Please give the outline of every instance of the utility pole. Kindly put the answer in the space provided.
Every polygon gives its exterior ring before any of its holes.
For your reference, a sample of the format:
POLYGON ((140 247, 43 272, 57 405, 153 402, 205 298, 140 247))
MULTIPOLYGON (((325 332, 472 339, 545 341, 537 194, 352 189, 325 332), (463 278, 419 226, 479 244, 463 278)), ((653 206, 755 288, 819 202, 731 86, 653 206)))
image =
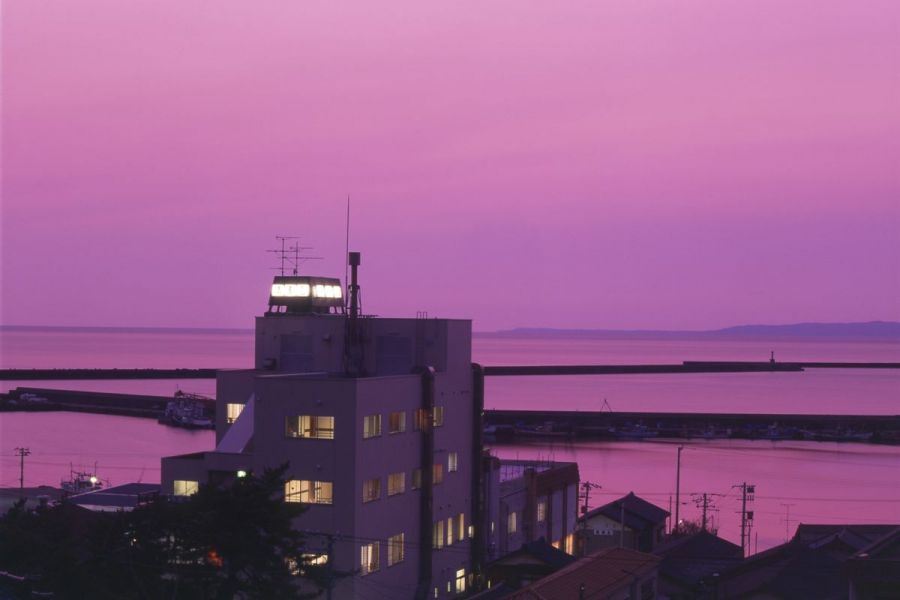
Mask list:
POLYGON ((791 520, 790 517, 790 507, 795 506, 795 503, 781 503, 781 506, 784 506, 786 511, 785 522, 785 542, 787 542, 789 538, 789 529, 791 520))
POLYGON ((680 444, 677 450, 676 488, 675 505, 675 521, 672 530, 673 533, 677 533, 679 528, 680 486, 681 456, 684 446, 680 444))
POLYGON ((23 447, 16 447, 15 452, 20 456, 20 492, 24 494, 24 462, 25 456, 31 455, 30 449, 23 447))
POLYGON ((747 503, 753 501, 755 492, 755 485, 744 482, 740 484, 731 487, 740 489, 742 494, 741 515, 741 544, 743 555, 746 556, 746 550, 749 545, 749 534, 748 529, 752 524, 754 513, 747 510, 747 503))
POLYGON ((586 481, 581 484, 582 491, 579 496, 579 500, 583 501, 581 508, 581 529, 582 533, 581 538, 581 555, 585 557, 587 549, 587 522, 586 515, 589 509, 589 498, 591 489, 601 489, 601 485, 593 483, 589 481, 586 481))
POLYGON ((719 496, 722 494, 714 494, 704 493, 702 494, 694 494, 692 495, 695 505, 702 510, 701 530, 705 531, 709 530, 707 526, 709 522, 708 513, 715 510, 714 501, 714 496, 719 496))

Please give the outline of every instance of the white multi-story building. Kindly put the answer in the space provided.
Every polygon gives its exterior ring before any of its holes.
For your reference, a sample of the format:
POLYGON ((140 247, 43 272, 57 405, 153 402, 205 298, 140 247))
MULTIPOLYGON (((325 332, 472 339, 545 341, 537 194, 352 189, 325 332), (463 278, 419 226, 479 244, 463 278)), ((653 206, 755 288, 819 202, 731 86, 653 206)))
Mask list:
POLYGON ((308 547, 317 562, 329 561, 333 571, 353 574, 334 581, 333 598, 444 598, 459 595, 471 587, 473 572, 482 559, 472 541, 480 518, 480 439, 483 390, 481 369, 471 364, 471 320, 378 318, 363 316, 358 309, 356 277, 358 254, 353 253, 349 306, 345 307, 339 280, 296 276, 276 276, 266 314, 256 319, 255 369, 221 371, 217 377, 216 449, 206 452, 162 459, 162 492, 177 495, 192 494, 201 484, 289 463, 284 501, 305 503, 309 509, 297 520, 296 527, 309 533, 308 547))

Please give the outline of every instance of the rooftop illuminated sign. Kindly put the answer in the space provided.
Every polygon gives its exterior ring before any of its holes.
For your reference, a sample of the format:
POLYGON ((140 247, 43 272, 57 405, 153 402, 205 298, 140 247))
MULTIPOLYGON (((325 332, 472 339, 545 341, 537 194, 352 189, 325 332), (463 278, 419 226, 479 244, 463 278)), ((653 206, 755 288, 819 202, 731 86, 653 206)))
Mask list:
POLYGON ((292 298, 309 297, 311 287, 308 283, 290 284, 276 283, 272 285, 271 292, 271 297, 286 298, 292 298))
POLYGON ((311 313, 328 313, 332 311, 341 312, 343 308, 343 288, 339 279, 321 277, 292 275, 294 276, 276 276, 270 288, 269 313, 290 313, 294 314, 311 313))
POLYGON ((312 286, 306 283, 274 283, 271 289, 271 296, 277 298, 307 298, 311 296, 318 298, 342 298, 342 287, 338 285, 317 284, 312 286))

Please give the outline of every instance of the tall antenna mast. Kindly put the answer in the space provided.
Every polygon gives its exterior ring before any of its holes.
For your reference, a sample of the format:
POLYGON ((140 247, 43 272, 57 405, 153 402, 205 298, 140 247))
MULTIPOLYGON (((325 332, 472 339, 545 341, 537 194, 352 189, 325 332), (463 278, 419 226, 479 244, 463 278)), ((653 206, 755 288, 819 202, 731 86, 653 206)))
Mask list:
POLYGON ((301 263, 307 260, 322 260, 321 256, 303 256, 302 252, 306 250, 311 250, 313 247, 304 247, 299 244, 300 236, 285 236, 275 235, 276 239, 280 241, 280 248, 267 251, 278 255, 280 260, 280 266, 274 269, 279 270, 281 276, 285 276, 286 265, 291 268, 293 275, 299 275, 299 267, 301 263), (287 240, 298 240, 289 245, 287 240))
POLYGON ((345 286, 346 290, 345 295, 345 301, 349 296, 350 287, 349 282, 349 246, 350 224, 350 196, 348 193, 347 200, 346 229, 345 244, 345 286))

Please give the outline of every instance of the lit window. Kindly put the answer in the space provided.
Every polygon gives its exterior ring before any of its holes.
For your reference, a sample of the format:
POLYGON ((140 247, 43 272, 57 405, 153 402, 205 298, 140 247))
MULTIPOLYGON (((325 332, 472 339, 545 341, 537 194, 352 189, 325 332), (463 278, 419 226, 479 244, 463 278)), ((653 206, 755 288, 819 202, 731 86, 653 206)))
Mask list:
POLYGON ((510 512, 508 516, 507 530, 507 534, 514 534, 517 530, 517 525, 516 512, 510 512))
POLYGON ((403 561, 404 557, 404 534, 402 533, 388 537, 388 567, 403 561))
POLYGON ((199 492, 199 482, 190 480, 175 480, 173 492, 175 496, 189 496, 199 492))
POLYGON ((456 585, 455 589, 456 593, 464 593, 466 590, 466 576, 465 569, 460 569, 456 571, 456 585))
POLYGON ((365 480, 363 484, 363 503, 376 500, 380 498, 380 478, 375 478, 373 479, 365 480))
POLYGON ((333 500, 332 492, 333 490, 332 482, 304 480, 290 480, 285 483, 285 501, 290 502, 313 504, 332 504, 333 500))
POLYGON ((433 465, 432 483, 436 485, 443 481, 443 465, 438 463, 433 465))
POLYGON ((415 430, 420 431, 426 430, 428 428, 428 424, 430 420, 430 411, 426 409, 417 409, 415 413, 415 430))
POLYGON ((306 283, 302 283, 300 284, 273 284, 271 288, 271 297, 309 297, 310 293, 310 285, 306 283))
POLYGON ((373 543, 362 545, 360 559, 360 569, 362 576, 379 570, 379 546, 378 542, 373 542, 373 543))
POLYGON ((543 522, 546 520, 546 516, 547 502, 545 501, 541 501, 537 503, 537 522, 543 522))
POLYGON ((287 557, 285 561, 288 567, 289 572, 294 576, 299 576, 305 574, 304 567, 307 566, 320 566, 326 564, 328 561, 328 554, 323 554, 303 553, 299 561, 292 557, 287 557))
POLYGON ((442 406, 433 406, 433 423, 434 427, 438 427, 443 425, 444 415, 444 410, 442 406))
POLYGON ((422 469, 414 469, 412 473, 411 489, 420 489, 422 485, 422 469))
POLYGON ((433 548, 438 549, 443 548, 444 544, 444 524, 443 520, 438 520, 433 525, 433 548))
POLYGON ((236 403, 226 403, 226 422, 230 424, 235 422, 240 415, 244 408, 246 404, 236 403))
POLYGON ((334 439, 334 416, 320 416, 300 415, 296 416, 286 417, 285 422, 286 426, 285 431, 287 437, 307 438, 318 439, 334 439))
POLYGON ((406 415, 405 411, 400 411, 398 412, 391 412, 389 415, 389 433, 392 434, 404 432, 406 429, 406 415))
POLYGON ((458 536, 459 540, 464 540, 466 537, 465 514, 460 512, 457 518, 458 536))
POLYGON ((381 415, 379 414, 366 416, 364 418, 364 427, 363 438, 365 439, 380 436, 381 434, 381 415))
POLYGON ((388 496, 391 496, 405 492, 405 472, 399 472, 397 473, 389 474, 388 479, 388 496))
POLYGON ((574 537, 572 533, 566 535, 564 539, 564 551, 569 554, 574 554, 574 537))
POLYGON ((447 517, 447 545, 449 546, 454 543, 454 521, 453 517, 447 517))
POLYGON ((458 469, 458 453, 454 452, 450 452, 448 455, 448 465, 447 472, 456 472, 458 469))
POLYGON ((317 284, 312 287, 313 296, 319 298, 341 298, 342 294, 342 288, 338 285, 317 284))
POLYGON ((474 527, 473 525, 469 525, 468 528, 468 536, 469 538, 473 538, 474 536, 474 527))

